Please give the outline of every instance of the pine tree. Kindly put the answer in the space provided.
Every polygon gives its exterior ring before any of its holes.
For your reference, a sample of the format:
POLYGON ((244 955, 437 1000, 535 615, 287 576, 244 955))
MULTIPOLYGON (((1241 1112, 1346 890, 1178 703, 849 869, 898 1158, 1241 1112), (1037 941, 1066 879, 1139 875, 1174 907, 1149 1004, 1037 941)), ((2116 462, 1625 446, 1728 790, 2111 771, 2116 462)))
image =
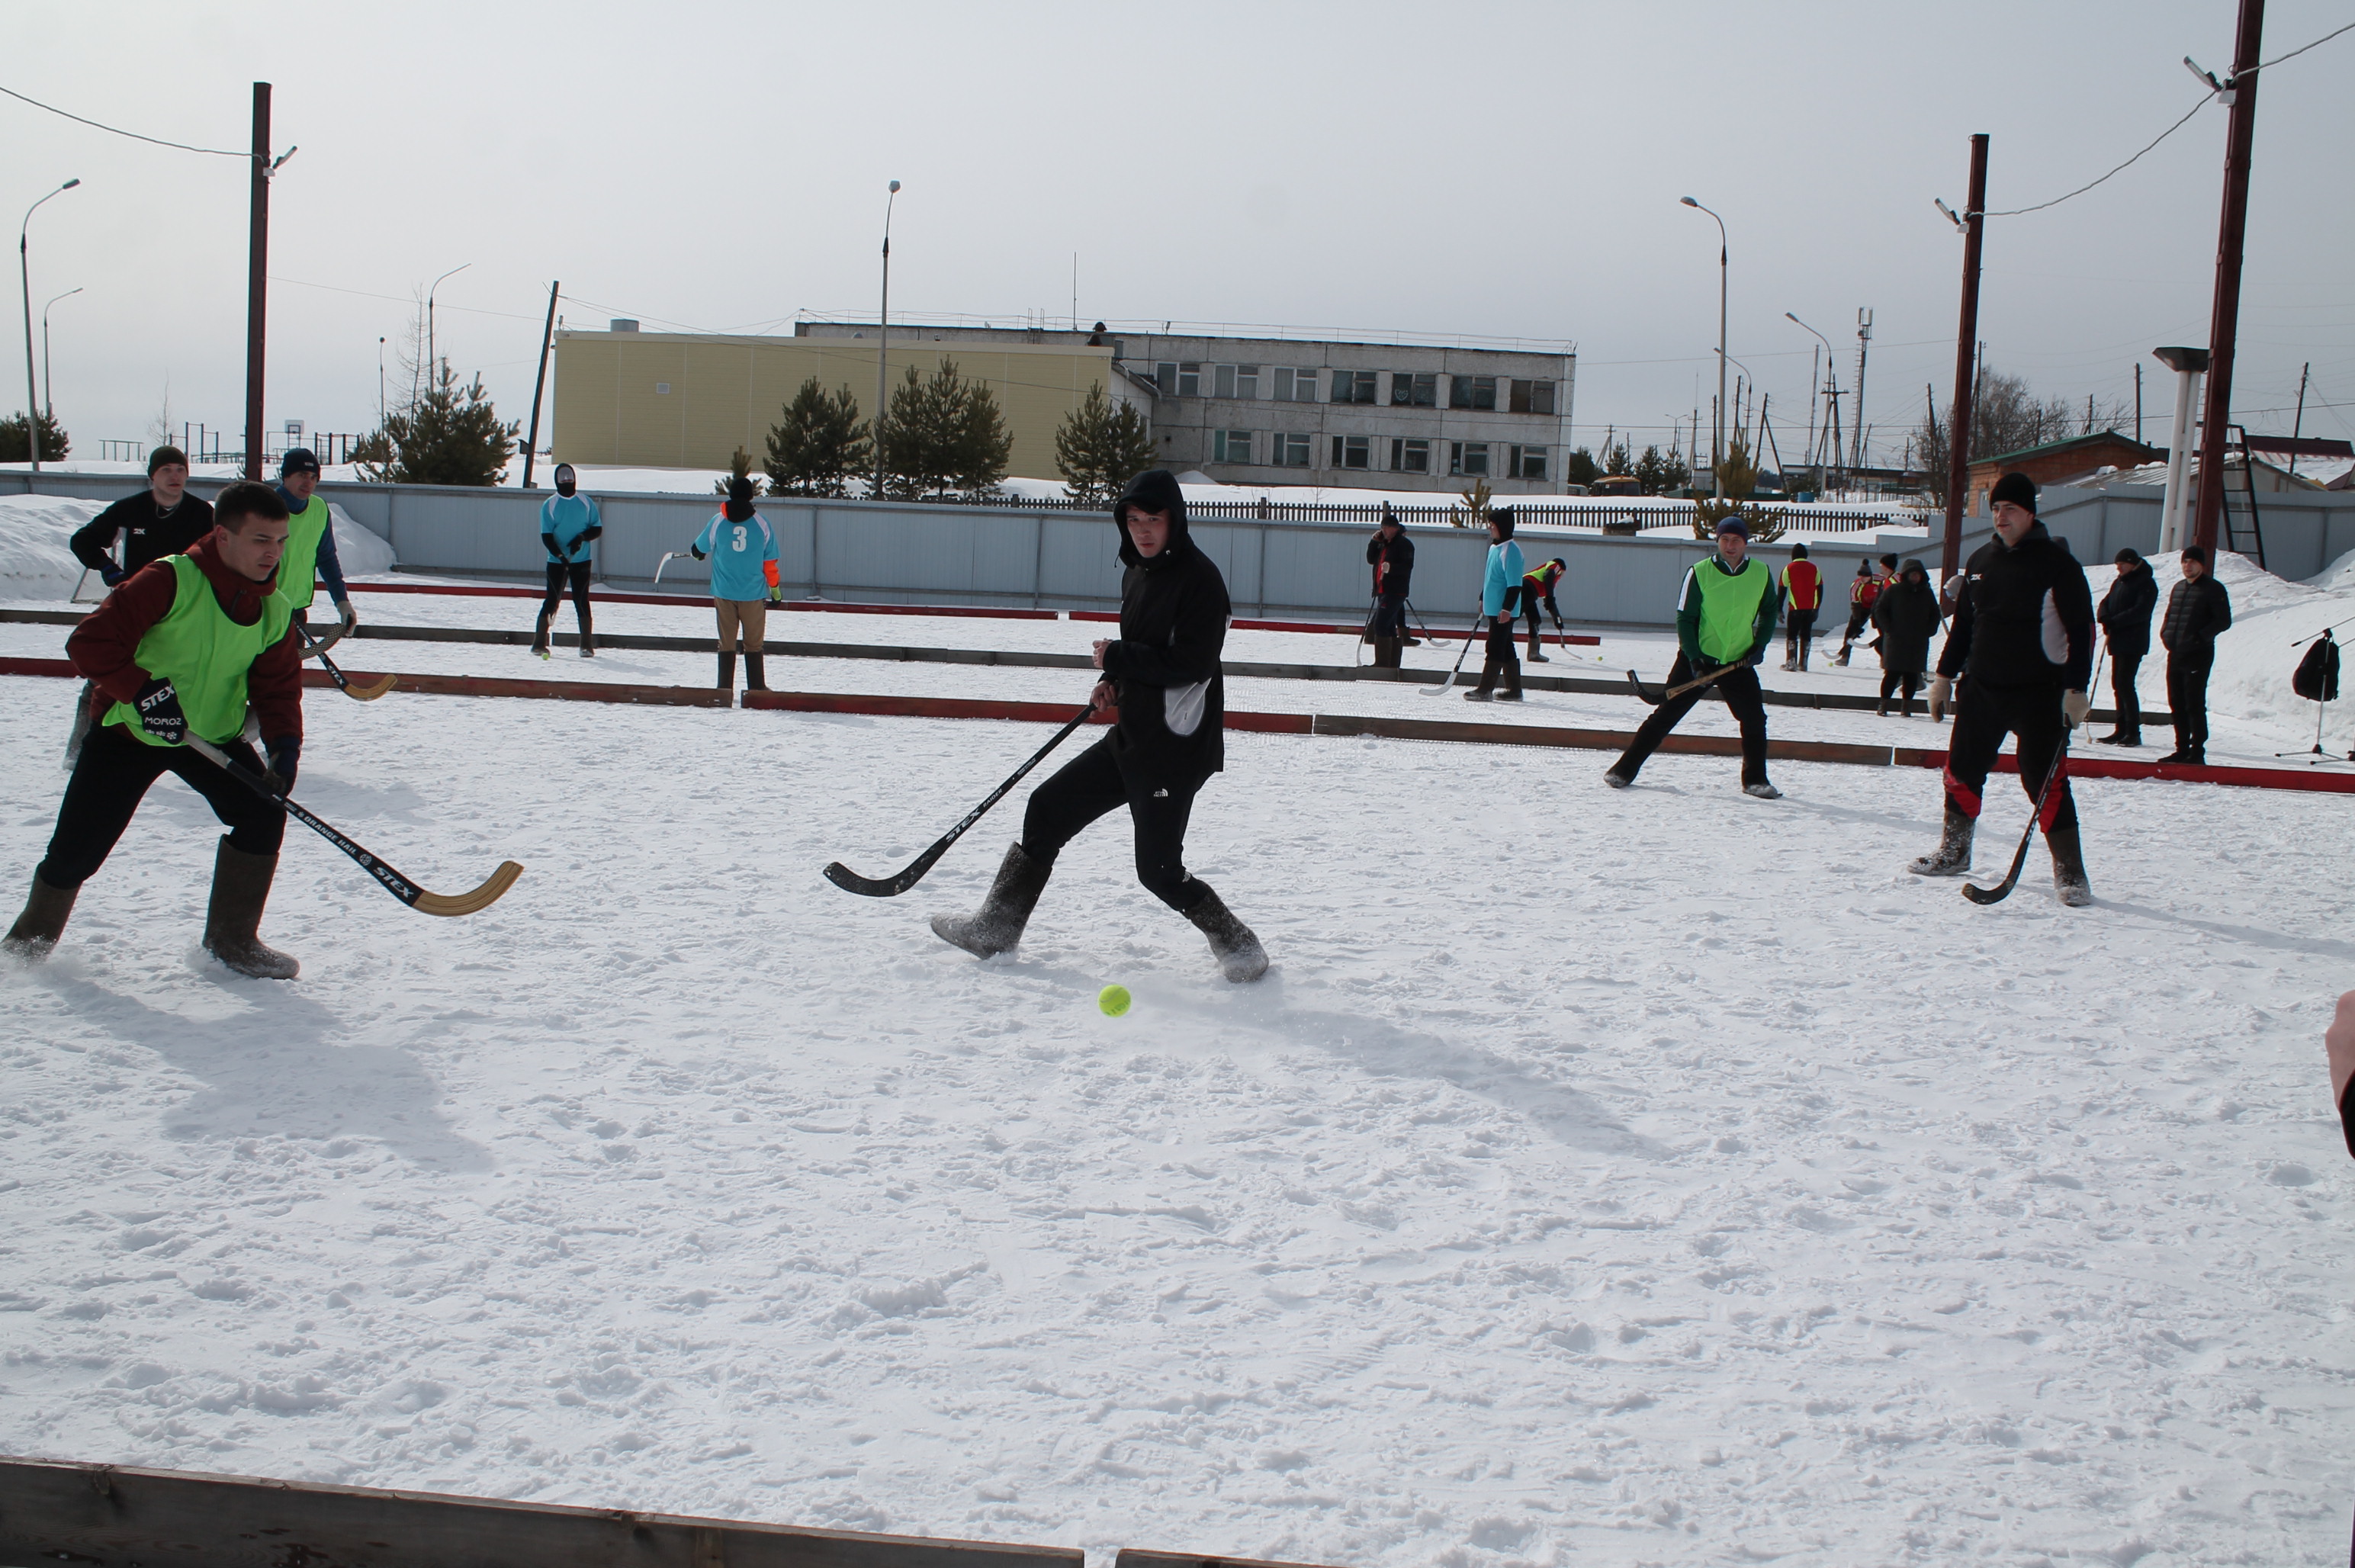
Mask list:
POLYGON ((1612 475, 1630 475, 1634 471, 1633 461, 1627 443, 1623 439, 1605 452, 1604 473, 1612 475))
POLYGON ((353 454, 364 478, 378 482, 487 486, 501 484, 520 430, 520 421, 500 422, 478 375, 469 386, 460 389, 446 364, 442 367, 436 383, 408 410, 386 417, 380 429, 357 445, 353 454))
POLYGON ((1118 494, 1133 477, 1155 465, 1156 456, 1147 421, 1130 404, 1113 409, 1101 381, 1092 385, 1080 407, 1068 414, 1055 435, 1057 469, 1069 485, 1071 497, 1084 504, 1101 503, 1118 494))
POLYGON ((1668 462, 1656 444, 1649 444, 1636 463, 1633 471, 1643 495, 1658 495, 1665 488, 1668 462))
POLYGON ((1745 516, 1753 546, 1773 541, 1785 530, 1782 512, 1761 509, 1749 505, 1759 474, 1742 432, 1733 432, 1718 472, 1723 482, 1724 498, 1704 497, 1697 500, 1692 526, 1697 538, 1714 539, 1719 520, 1739 514, 1745 516))
POLYGON ((1590 485, 1602 472, 1589 448, 1582 446, 1573 450, 1565 462, 1565 477, 1569 483, 1583 485, 1590 485))
POLYGON ((995 397, 985 384, 963 379, 954 361, 944 355, 932 377, 922 378, 910 366, 904 382, 892 395, 879 436, 885 459, 887 494, 906 497, 960 495, 974 498, 989 493, 1005 476, 1013 442, 995 397))
MULTIPOLYGON (((22 413, 0 421, 0 462, 30 463, 30 446, 27 420, 22 413)), ((50 413, 44 412, 39 418, 41 460, 45 463, 61 462, 70 451, 69 437, 50 413)))
POLYGON ((761 479, 751 477, 753 460, 748 450, 740 445, 732 452, 729 472, 715 481, 714 493, 724 496, 730 493, 733 481, 740 478, 751 480, 755 496, 762 493, 762 485, 761 479))
POLYGON ((773 494, 845 496, 849 478, 871 471, 874 452, 868 425, 858 418, 858 405, 847 384, 829 395, 815 375, 803 384, 766 438, 768 457, 764 466, 773 494))

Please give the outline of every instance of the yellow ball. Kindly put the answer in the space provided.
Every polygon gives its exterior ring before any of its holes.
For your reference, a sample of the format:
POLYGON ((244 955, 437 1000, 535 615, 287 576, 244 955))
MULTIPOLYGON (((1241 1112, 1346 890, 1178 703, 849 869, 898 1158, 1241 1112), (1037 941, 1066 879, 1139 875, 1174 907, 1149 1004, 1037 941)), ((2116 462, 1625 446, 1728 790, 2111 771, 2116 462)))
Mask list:
POLYGON ((1132 1000, 1131 994, 1125 987, 1116 984, 1104 987, 1099 995, 1099 1007, 1106 1016, 1119 1017, 1128 1012, 1132 1000))

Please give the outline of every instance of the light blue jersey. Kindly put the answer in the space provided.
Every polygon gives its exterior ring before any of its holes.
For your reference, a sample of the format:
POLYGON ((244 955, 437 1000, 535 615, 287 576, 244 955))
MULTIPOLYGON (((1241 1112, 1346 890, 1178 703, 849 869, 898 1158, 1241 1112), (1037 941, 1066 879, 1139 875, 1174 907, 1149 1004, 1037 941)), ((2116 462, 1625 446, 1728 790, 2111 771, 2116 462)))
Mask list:
POLYGON ((1508 539, 1501 543, 1493 545, 1487 553, 1483 589, 1482 609, 1487 616, 1499 620, 1507 615, 1506 593, 1519 585, 1526 571, 1523 554, 1518 543, 1508 539))
POLYGON ((779 581, 778 568, 779 553, 775 537, 765 518, 755 512, 741 522, 729 519, 724 513, 713 516, 692 547, 698 555, 709 557, 712 597, 738 601, 763 599, 779 581))
POLYGON ((571 496, 549 496, 539 511, 539 532, 554 538, 559 549, 567 551, 567 556, 549 555, 549 563, 557 564, 560 560, 587 560, 587 549, 580 544, 581 534, 602 526, 599 509, 592 499, 577 494, 571 496))

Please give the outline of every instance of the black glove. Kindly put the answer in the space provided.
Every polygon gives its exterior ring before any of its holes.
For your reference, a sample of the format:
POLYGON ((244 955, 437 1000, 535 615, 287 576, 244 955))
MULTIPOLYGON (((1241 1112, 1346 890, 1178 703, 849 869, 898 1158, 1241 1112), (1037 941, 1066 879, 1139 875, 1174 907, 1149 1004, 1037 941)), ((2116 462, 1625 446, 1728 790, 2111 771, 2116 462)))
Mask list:
POLYGON ((176 688, 170 680, 159 678, 149 682, 141 688, 134 700, 133 706, 143 730, 150 737, 167 744, 176 745, 186 743, 187 722, 176 688))
POLYGON ((693 559, 698 561, 708 559, 705 551, 691 545, 689 552, 693 559))
POLYGON ((569 551, 559 546, 552 535, 543 533, 542 538, 543 543, 549 555, 560 562, 569 560, 569 551))
POLYGON ((103 584, 111 588, 120 584, 128 574, 122 569, 110 565, 100 569, 100 574, 103 584))
POLYGON ((302 745, 300 736, 283 736, 266 742, 267 769, 273 775, 281 793, 291 791, 296 778, 302 745))
POLYGON ((1706 655, 1692 655, 1689 660, 1693 676, 1697 677, 1710 674, 1725 667, 1721 662, 1706 655))

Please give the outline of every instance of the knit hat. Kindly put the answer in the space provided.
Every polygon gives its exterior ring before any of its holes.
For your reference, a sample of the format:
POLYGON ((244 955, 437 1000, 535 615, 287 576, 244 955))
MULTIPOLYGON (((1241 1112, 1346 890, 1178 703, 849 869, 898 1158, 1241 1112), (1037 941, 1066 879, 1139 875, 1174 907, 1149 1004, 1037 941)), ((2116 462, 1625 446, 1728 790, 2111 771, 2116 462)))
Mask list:
POLYGON ((1516 522, 1514 507, 1509 507, 1493 509, 1488 515, 1489 523, 1500 529, 1502 539, 1510 539, 1513 536, 1516 522))
POLYGON ((149 456, 146 473, 151 478, 162 467, 175 464, 184 467, 188 466, 188 459, 183 451, 175 445, 165 444, 156 447, 149 456))
POLYGON ((1792 545, 1792 558, 1796 560, 1804 560, 1808 558, 1810 553, 1807 545, 1802 542, 1792 545))
POLYGON ((321 466, 315 454, 307 447, 296 447, 287 450, 282 460, 282 479, 300 472, 319 473, 321 466))
POLYGON ((2019 506, 2032 515, 2037 512, 2037 487, 2025 473, 2015 471, 2002 475, 1991 488, 1988 498, 1990 513, 1996 506, 2008 503, 2019 506))
POLYGON ((1730 534, 1740 535, 1746 542, 1751 535, 1748 522, 1740 513, 1736 512, 1718 520, 1714 530, 1719 537, 1730 534))

